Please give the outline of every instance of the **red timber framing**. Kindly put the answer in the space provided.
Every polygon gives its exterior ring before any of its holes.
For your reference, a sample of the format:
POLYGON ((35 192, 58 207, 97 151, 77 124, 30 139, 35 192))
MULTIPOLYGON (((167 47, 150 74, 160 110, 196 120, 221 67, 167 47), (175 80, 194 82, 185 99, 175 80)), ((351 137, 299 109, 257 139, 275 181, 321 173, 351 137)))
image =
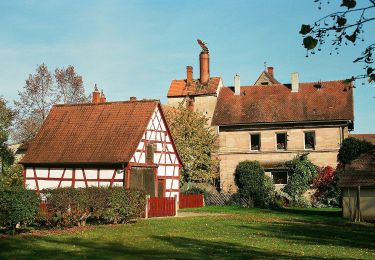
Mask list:
POLYGON ((126 186, 129 187, 131 180, 129 179, 130 173, 132 167, 154 167, 155 175, 155 192, 159 197, 157 184, 162 180, 164 193, 161 197, 172 197, 179 196, 179 186, 181 162, 174 144, 172 140, 171 135, 162 112, 157 108, 154 112, 145 132, 133 156, 126 169, 126 186), (156 148, 153 152, 153 162, 146 162, 147 150, 151 143, 156 148))
POLYGON ((150 167, 154 169, 155 179, 155 194, 161 197, 172 197, 179 196, 179 187, 181 162, 174 144, 163 114, 159 106, 157 106, 151 117, 146 129, 139 142, 138 146, 134 148, 134 153, 129 162, 124 162, 123 167, 114 167, 86 166, 84 165, 71 167, 67 166, 47 166, 43 167, 29 166, 25 166, 24 175, 24 181, 25 187, 38 191, 46 188, 69 187, 109 186, 119 186, 130 187, 131 180, 130 173, 132 167, 150 167), (147 147, 153 146, 153 156, 152 161, 146 161, 147 153, 147 147), (158 182, 163 182, 163 194, 158 194, 158 182))

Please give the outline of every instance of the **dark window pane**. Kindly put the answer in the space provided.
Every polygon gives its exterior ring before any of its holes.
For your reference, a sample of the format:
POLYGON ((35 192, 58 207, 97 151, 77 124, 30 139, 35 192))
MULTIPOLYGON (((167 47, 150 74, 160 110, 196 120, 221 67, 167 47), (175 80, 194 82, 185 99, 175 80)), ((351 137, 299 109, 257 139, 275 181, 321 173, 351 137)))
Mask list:
POLYGON ((271 172, 274 184, 287 184, 287 172, 271 172))
POLYGON ((260 134, 252 134, 251 137, 251 150, 260 150, 260 134))
POLYGON ((315 149, 315 132, 305 132, 305 149, 315 149))
POLYGON ((280 150, 286 150, 287 146, 287 142, 286 133, 278 133, 277 136, 277 149, 280 150))

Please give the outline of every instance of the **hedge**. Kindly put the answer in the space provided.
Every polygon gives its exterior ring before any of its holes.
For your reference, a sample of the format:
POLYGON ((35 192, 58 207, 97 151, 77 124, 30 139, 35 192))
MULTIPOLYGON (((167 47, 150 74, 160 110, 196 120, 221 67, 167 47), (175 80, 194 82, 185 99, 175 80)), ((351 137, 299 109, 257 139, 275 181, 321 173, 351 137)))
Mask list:
POLYGON ((65 226, 84 226, 89 218, 99 222, 110 223, 124 223, 132 219, 141 217, 144 213, 145 205, 145 193, 142 191, 125 189, 121 187, 114 187, 110 188, 100 187, 90 187, 88 188, 63 188, 42 190, 42 194, 46 197, 47 211, 41 218, 41 221, 45 221, 47 225, 64 227, 65 226))
POLYGON ((12 188, 6 188, 0 189, 0 226, 4 227, 13 231, 14 232, 18 224, 24 225, 26 224, 33 223, 36 217, 39 210, 40 199, 37 194, 33 191, 18 187, 14 187, 12 188))

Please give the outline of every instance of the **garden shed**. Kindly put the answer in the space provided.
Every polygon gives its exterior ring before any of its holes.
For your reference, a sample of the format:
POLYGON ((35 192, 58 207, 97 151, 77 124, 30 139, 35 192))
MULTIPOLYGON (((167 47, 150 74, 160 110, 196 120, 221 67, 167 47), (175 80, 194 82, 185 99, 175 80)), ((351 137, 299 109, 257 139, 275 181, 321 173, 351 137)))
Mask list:
POLYGON ((24 165, 24 183, 27 188, 39 191, 46 188, 104 186, 123 186, 129 188, 143 189, 152 197, 174 197, 179 195, 179 183, 181 162, 169 130, 159 100, 138 100, 132 97, 129 101, 117 102, 107 102, 95 97, 95 91, 92 103, 82 104, 55 105, 52 109, 36 137, 31 143, 25 156, 20 163, 24 165))
POLYGON ((356 221, 363 220, 368 220, 375 221, 375 149, 374 149, 362 155, 345 168, 345 173, 341 176, 340 185, 342 187, 343 195, 343 216, 356 221))

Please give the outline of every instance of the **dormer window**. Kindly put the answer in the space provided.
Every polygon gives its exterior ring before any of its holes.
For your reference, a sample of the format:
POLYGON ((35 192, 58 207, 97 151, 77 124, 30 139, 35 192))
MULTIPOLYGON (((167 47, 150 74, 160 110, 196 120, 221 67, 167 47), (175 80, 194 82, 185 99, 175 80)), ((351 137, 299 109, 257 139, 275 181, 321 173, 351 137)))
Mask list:
POLYGON ((261 85, 269 85, 269 82, 261 82, 261 85))

